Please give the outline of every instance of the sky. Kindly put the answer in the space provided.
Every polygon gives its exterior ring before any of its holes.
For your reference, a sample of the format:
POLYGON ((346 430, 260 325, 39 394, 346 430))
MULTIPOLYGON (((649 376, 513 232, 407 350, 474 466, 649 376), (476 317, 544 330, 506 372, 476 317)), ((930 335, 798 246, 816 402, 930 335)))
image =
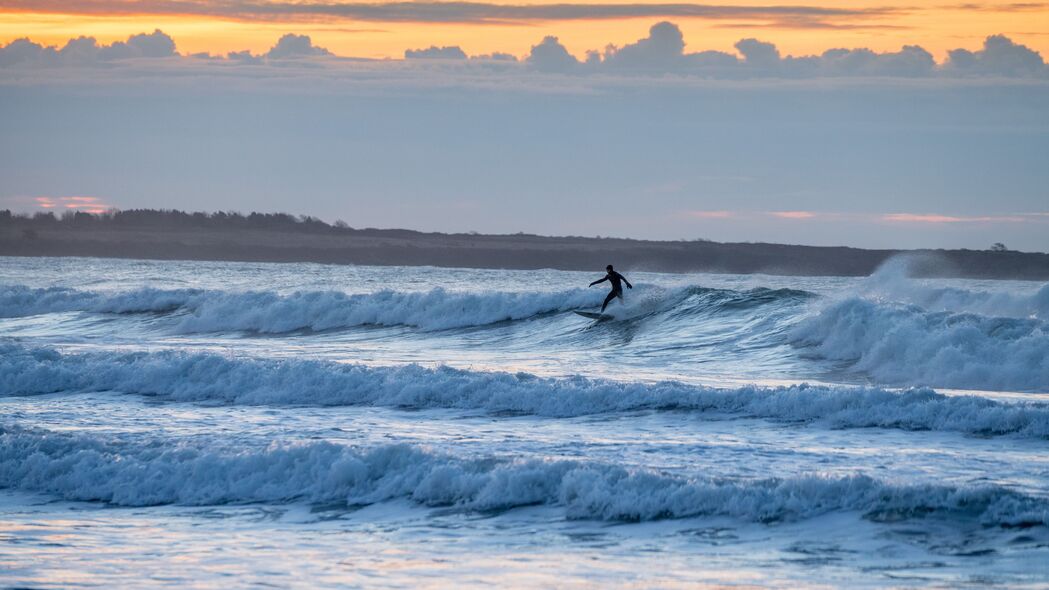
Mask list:
POLYGON ((348 222, 352 227, 403 227, 422 230, 778 242, 887 248, 986 248, 997 241, 1020 250, 1049 251, 1049 52, 1049 4, 995 2, 899 6, 851 0, 801 3, 390 3, 151 0, 0 0, 0 207, 24 212, 148 208, 289 212, 348 222))

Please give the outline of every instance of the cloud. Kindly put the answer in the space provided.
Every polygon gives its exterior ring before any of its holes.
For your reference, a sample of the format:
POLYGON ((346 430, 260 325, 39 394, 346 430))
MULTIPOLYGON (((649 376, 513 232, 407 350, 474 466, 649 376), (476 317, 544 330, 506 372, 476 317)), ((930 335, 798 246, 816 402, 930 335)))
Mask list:
MULTIPOLYGON (((258 56, 245 51, 228 53, 224 59, 206 55, 178 56, 173 39, 161 31, 136 35, 109 45, 101 45, 92 37, 71 38, 62 48, 46 47, 25 38, 0 47, 0 67, 88 66, 113 65, 132 58, 169 60, 165 72, 179 66, 211 64, 215 73, 220 65, 259 65, 286 60, 300 63, 321 57, 328 68, 398 71, 400 76, 420 71, 428 58, 463 61, 463 75, 473 73, 475 81, 481 76, 507 76, 532 70, 542 73, 573 74, 610 74, 634 76, 675 74, 706 79, 740 80, 761 78, 794 79, 852 77, 925 78, 1024 77, 1049 77, 1049 70, 1040 54, 999 34, 987 38, 981 51, 953 50, 945 63, 939 66, 931 54, 919 45, 908 45, 895 52, 876 52, 866 48, 830 49, 818 55, 784 56, 774 44, 749 37, 734 44, 737 53, 709 50, 686 54, 686 42, 678 26, 665 20, 652 26, 647 37, 621 47, 609 46, 603 51, 589 51, 583 61, 571 54, 555 36, 547 36, 532 48, 520 65, 512 55, 501 53, 469 57, 458 45, 406 50, 405 61, 416 62, 412 68, 397 66, 397 60, 338 59, 326 49, 313 45, 309 36, 286 34, 267 52, 258 56)), ((47 78, 46 72, 38 72, 37 77, 47 78)))
POLYGON ((821 6, 738 6, 711 4, 669 3, 604 3, 506 4, 475 2, 313 2, 222 0, 204 2, 193 0, 124 0, 120 2, 101 0, 15 0, 7 6, 25 12, 97 15, 101 16, 150 15, 194 15, 228 19, 301 21, 342 20, 382 22, 461 23, 484 23, 497 24, 551 21, 681 17, 715 20, 729 19, 771 22, 805 21, 828 24, 832 21, 879 18, 901 12, 893 7, 841 8, 821 6))
MULTIPOLYGON (((219 59, 206 54, 196 54, 189 56, 179 56, 174 40, 164 32, 156 29, 153 33, 132 35, 125 41, 117 41, 109 45, 99 44, 95 38, 82 36, 68 41, 62 48, 46 47, 26 39, 20 39, 0 48, 0 66, 26 65, 31 66, 87 66, 112 63, 129 59, 158 59, 182 57, 197 59, 219 59)), ((275 60, 324 57, 333 55, 327 50, 313 45, 308 35, 284 34, 268 52, 260 56, 256 56, 247 51, 231 52, 225 57, 230 62, 258 64, 267 59, 275 60)))
POLYGON ((936 65, 933 56, 926 50, 918 46, 906 45, 898 52, 876 53, 867 49, 855 49, 851 50, 841 49, 830 50, 821 55, 815 65, 824 75, 883 76, 914 77, 931 75, 936 65))
POLYGON ((58 52, 52 47, 45 47, 26 38, 22 38, 11 42, 6 46, 0 48, 0 66, 8 66, 17 64, 36 65, 41 65, 58 62, 58 52))
POLYGON ((950 51, 944 70, 965 74, 1013 76, 1030 76, 1045 73, 1046 65, 1040 54, 1022 45, 1017 44, 1003 35, 994 35, 986 38, 983 49, 975 52, 964 49, 957 49, 950 51))
POLYGON ((474 56, 470 58, 476 60, 489 61, 514 62, 518 61, 516 56, 508 53, 498 52, 492 52, 494 53, 474 56))
POLYGON ((1041 2, 1017 2, 1019 3, 997 4, 969 3, 941 6, 941 8, 946 9, 989 12, 1017 12, 1040 11, 1049 8, 1049 3, 1041 2))
POLYGON ((52 197, 41 196, 33 198, 34 205, 42 209, 49 210, 57 212, 62 211, 81 211, 91 213, 102 213, 114 208, 113 206, 105 203, 98 197, 80 196, 52 197))
POLYGON ((533 46, 525 62, 541 72, 566 73, 578 70, 581 64, 559 41, 557 37, 547 36, 537 45, 533 46))
POLYGON ((683 211, 684 216, 699 219, 719 219, 756 220, 770 217, 783 220, 816 220, 828 223, 882 223, 927 224, 1007 223, 1049 223, 1049 213, 1028 213, 993 215, 980 215, 972 216, 930 213, 856 213, 796 210, 790 211, 770 211, 766 212, 714 210, 712 211, 683 211))
POLYGON ((735 47, 744 58, 746 65, 761 68, 773 68, 779 65, 781 60, 779 51, 773 44, 756 40, 758 39, 744 39, 736 43, 735 47))
POLYGON ((971 223, 1017 223, 1042 221, 1039 214, 1027 214, 992 216, 960 216, 937 214, 894 213, 880 216, 880 220, 888 222, 936 224, 971 223))
POLYGON ((60 49, 42 46, 27 39, 19 39, 0 49, 0 65, 26 64, 31 65, 85 65, 125 59, 142 58, 167 58, 177 56, 175 43, 171 37, 159 30, 152 33, 131 35, 126 41, 117 41, 109 45, 100 44, 92 37, 80 37, 70 40, 60 49))
POLYGON ((446 46, 442 47, 432 46, 426 49, 406 50, 404 54, 405 59, 466 59, 468 55, 458 46, 446 46))
POLYGON ((130 36, 126 42, 115 42, 105 50, 113 59, 120 58, 142 57, 155 58, 170 57, 176 55, 176 47, 172 38, 158 29, 150 34, 139 34, 130 36))
POLYGON ((243 50, 241 51, 229 52, 226 57, 227 60, 241 64, 261 64, 265 63, 264 59, 260 56, 256 56, 252 54, 247 50, 243 50))
POLYGON ((265 57, 271 59, 283 59, 302 58, 324 56, 330 56, 331 54, 328 50, 323 48, 314 46, 309 36, 292 34, 285 34, 278 40, 277 44, 266 53, 265 57))
POLYGON ((553 37, 546 38, 543 43, 535 47, 527 61, 542 71, 570 72, 575 71, 610 71, 644 73, 676 72, 727 78, 745 78, 759 76, 769 76, 787 78, 861 76, 916 77, 936 75, 936 63, 931 53, 918 46, 909 45, 897 52, 877 53, 868 49, 831 49, 818 56, 784 57, 774 44, 751 38, 739 41, 735 46, 743 60, 731 54, 717 51, 685 53, 685 40, 678 25, 668 22, 660 22, 651 27, 648 37, 622 47, 609 46, 603 53, 591 52, 582 64, 553 37))
POLYGON ((865 48, 853 49, 830 49, 818 56, 782 57, 774 45, 754 39, 743 39, 735 45, 744 58, 744 65, 755 71, 761 71, 767 75, 775 75, 794 78, 805 77, 870 76, 906 77, 929 76, 935 73, 936 63, 931 53, 918 46, 909 45, 897 52, 878 53, 865 48))
POLYGON ((678 26, 666 21, 653 25, 650 29, 648 37, 620 48, 610 47, 606 52, 603 60, 605 65, 612 68, 644 70, 678 69, 684 65, 683 51, 685 46, 684 38, 678 26))
POLYGON ((788 219, 799 220, 812 219, 818 216, 818 213, 809 211, 778 211, 774 212, 768 212, 771 216, 783 219, 788 219))

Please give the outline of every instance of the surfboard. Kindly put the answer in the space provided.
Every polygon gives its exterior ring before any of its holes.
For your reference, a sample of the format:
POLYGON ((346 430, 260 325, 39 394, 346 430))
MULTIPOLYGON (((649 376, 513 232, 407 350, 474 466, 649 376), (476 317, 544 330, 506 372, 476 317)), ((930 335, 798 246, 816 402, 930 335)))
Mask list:
POLYGON ((614 319, 614 316, 609 315, 595 312, 588 312, 586 311, 572 310, 577 314, 583 317, 599 321, 604 321, 614 319))

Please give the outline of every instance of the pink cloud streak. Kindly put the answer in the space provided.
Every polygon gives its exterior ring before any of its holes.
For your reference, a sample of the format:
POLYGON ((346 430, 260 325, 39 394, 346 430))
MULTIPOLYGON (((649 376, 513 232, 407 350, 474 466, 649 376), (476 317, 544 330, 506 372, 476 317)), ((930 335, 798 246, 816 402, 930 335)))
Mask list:
POLYGON ((775 212, 769 212, 768 214, 775 217, 783 219, 796 219, 794 220, 811 219, 817 217, 818 213, 807 211, 777 211, 775 212))
POLYGON ((993 216, 956 216, 936 214, 895 213, 882 215, 880 220, 891 222, 940 224, 949 223, 1003 222, 1014 223, 1032 221, 1031 216, 1019 215, 993 216))
POLYGON ((103 213, 115 207, 105 203, 98 197, 82 196, 48 197, 41 196, 33 199, 38 207, 45 209, 52 209, 61 208, 69 210, 75 210, 90 213, 103 213))

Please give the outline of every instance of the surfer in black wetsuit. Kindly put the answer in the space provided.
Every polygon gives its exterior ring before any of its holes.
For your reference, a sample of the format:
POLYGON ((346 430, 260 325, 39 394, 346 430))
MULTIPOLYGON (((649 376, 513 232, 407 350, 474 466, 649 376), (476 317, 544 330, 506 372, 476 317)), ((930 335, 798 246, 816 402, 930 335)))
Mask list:
POLYGON ((613 266, 611 264, 606 267, 607 275, 603 278, 593 282, 588 286, 593 286, 608 280, 613 288, 605 299, 601 309, 602 314, 613 298, 619 298, 622 302, 622 283, 625 283, 628 288, 632 289, 630 282, 621 274, 613 270, 613 266))

